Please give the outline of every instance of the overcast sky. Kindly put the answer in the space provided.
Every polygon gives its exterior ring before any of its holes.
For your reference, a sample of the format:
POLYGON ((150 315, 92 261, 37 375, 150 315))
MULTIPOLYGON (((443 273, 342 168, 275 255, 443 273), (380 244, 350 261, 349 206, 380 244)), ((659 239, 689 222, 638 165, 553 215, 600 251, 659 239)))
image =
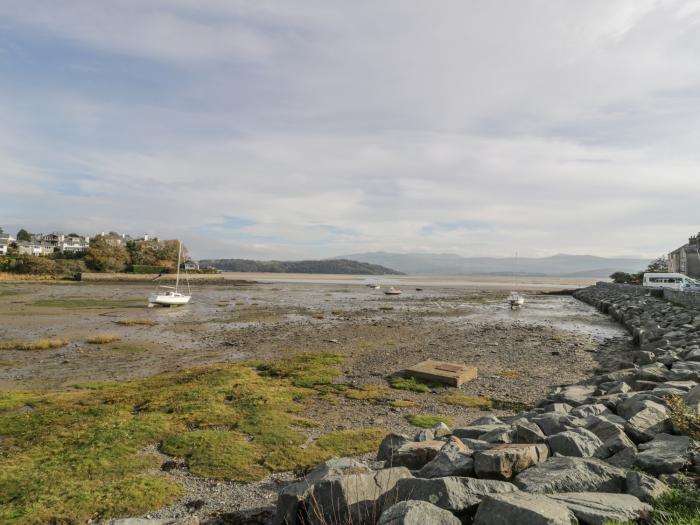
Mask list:
POLYGON ((0 225, 7 230, 150 233, 183 239, 195 257, 314 258, 367 251, 436 252, 499 256, 569 253, 650 257, 674 249, 700 227, 700 2, 665 0, 536 1, 512 0, 352 0, 113 0, 3 0, 0 4, 0 225))

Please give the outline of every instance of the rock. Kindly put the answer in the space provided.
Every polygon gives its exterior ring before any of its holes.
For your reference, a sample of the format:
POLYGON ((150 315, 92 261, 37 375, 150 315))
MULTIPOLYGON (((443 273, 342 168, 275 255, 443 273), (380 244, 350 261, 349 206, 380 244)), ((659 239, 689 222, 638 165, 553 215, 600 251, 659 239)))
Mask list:
POLYGON ((566 403, 550 403, 543 407, 545 413, 552 412, 562 414, 567 414, 572 411, 572 406, 566 403))
POLYGON ((523 491, 535 493, 581 492, 623 492, 626 478, 626 471, 608 464, 600 459, 592 458, 560 457, 551 457, 546 461, 534 466, 518 474, 514 480, 514 484, 523 491))
POLYGON ((612 394, 625 393, 630 391, 631 387, 626 382, 622 381, 616 381, 612 382, 611 386, 607 389, 606 394, 612 394))
POLYGON ((471 422, 470 422, 469 426, 494 425, 502 425, 505 423, 500 419, 493 415, 486 415, 488 416, 483 416, 471 422))
POLYGON ((464 442, 455 436, 450 436, 440 450, 440 452, 467 452, 471 453, 472 450, 466 446, 464 442))
POLYGON ((489 480, 482 480, 465 477, 444 477, 430 479, 410 478, 399 480, 395 488, 391 493, 387 493, 381 504, 381 508, 386 508, 398 501, 416 500, 427 501, 443 509, 459 514, 463 513, 477 506, 486 495, 498 493, 512 492, 517 490, 513 484, 501 481, 489 480))
POLYGON ((514 429, 513 441, 516 443, 543 443, 546 437, 538 425, 529 421, 517 422, 513 427, 514 429))
POLYGON ((636 466, 654 475, 669 474, 676 472, 689 462, 690 456, 690 438, 686 436, 677 436, 661 433, 656 436, 652 441, 643 444, 639 446, 640 453, 637 455, 636 466))
POLYGON ((495 429, 480 436, 479 439, 490 443, 499 443, 497 444, 511 443, 513 439, 514 431, 509 427, 503 428, 495 429))
POLYGON ((546 441, 551 450, 552 454, 560 454, 564 456, 583 457, 607 457, 608 453, 602 441, 592 432, 583 428, 577 428, 549 436, 546 441))
POLYGON ((436 457, 426 464, 417 472, 416 476, 420 478, 432 478, 452 476, 469 476, 473 474, 474 470, 474 461, 471 454, 466 452, 447 450, 442 449, 436 457))
POLYGON ((547 413, 531 418, 531 421, 539 426, 544 434, 548 436, 554 434, 567 430, 571 426, 567 425, 571 418, 555 413, 547 413))
POLYGON ((452 434, 452 430, 443 422, 438 422, 432 429, 433 435, 434 433, 435 438, 441 438, 449 436, 452 434))
POLYGON ((588 404, 582 405, 576 408, 571 411, 571 415, 575 417, 581 418, 585 418, 611 412, 604 404, 597 403, 595 404, 588 404))
POLYGON ((628 423, 625 426, 625 430, 630 437, 638 442, 650 441, 656 434, 667 431, 671 429, 671 424, 666 407, 652 401, 645 401, 646 406, 629 419, 628 423))
POLYGON ((576 493, 554 494, 548 496, 567 507, 576 517, 582 525, 601 525, 610 521, 621 521, 625 522, 638 519, 647 516, 652 509, 650 505, 642 502, 634 496, 626 494, 615 494, 595 492, 580 492, 576 493))
POLYGON ((618 452, 612 456, 604 460, 611 465, 622 468, 628 469, 633 467, 636 461, 636 458, 638 454, 636 448, 627 448, 618 452))
MULTIPOLYGON (((483 450, 493 448, 494 444, 481 440, 476 439, 462 438, 461 440, 467 448, 474 451, 483 450)), ((452 438, 460 439, 454 436, 452 438)))
POLYGON ((461 525, 460 520, 450 512, 440 508, 426 501, 402 501, 391 506, 382 513, 377 525, 461 525))
POLYGON ((501 494, 488 496, 479 507, 472 525, 577 525, 577 520, 571 511, 565 506, 545 496, 516 492, 517 493, 501 494))
POLYGON ((636 447, 624 431, 622 426, 611 421, 610 419, 599 416, 592 416, 586 420, 588 424, 586 428, 598 437, 602 441, 607 453, 603 457, 611 456, 625 449, 631 448, 636 451, 636 447))
POLYGON ((669 488, 666 484, 656 478, 634 470, 630 470, 627 474, 626 483, 626 492, 636 497, 640 500, 646 503, 652 504, 654 500, 664 494, 669 488))
POLYGON ((424 429, 419 432, 415 435, 414 441, 419 441, 417 442, 426 441, 431 441, 435 440, 435 437, 432 431, 428 429, 424 429))
POLYGON ((658 405, 661 400, 662 399, 647 392, 641 392, 633 395, 622 401, 617 405, 616 410, 617 414, 626 420, 630 419, 639 412, 650 406, 658 405))
POLYGON ((387 493, 393 493, 398 482, 405 479, 412 479, 410 472, 406 468, 399 467, 379 470, 375 472, 332 476, 314 483, 309 492, 296 509, 286 508, 280 509, 280 503, 278 499, 278 511, 275 517, 275 523, 321 525, 328 523, 363 523, 375 520, 378 513, 377 500, 387 493))
POLYGON ((555 402, 566 403, 572 406, 578 406, 586 403, 589 397, 593 395, 596 389, 596 387, 592 385, 571 385, 557 389, 554 393, 549 396, 551 400, 555 402))
POLYGON ((466 427, 456 428, 453 430, 453 434, 461 439, 479 439, 483 435, 493 431, 503 430, 508 431, 510 430, 510 426, 503 423, 496 424, 492 424, 474 425, 466 427))
POLYGON ((408 442, 404 444, 395 451, 393 457, 387 461, 388 466, 406 467, 413 470, 420 469, 435 457, 445 444, 444 442, 435 440, 430 441, 414 442, 408 442))
POLYGON ((409 437, 403 434, 389 433, 383 440, 380 445, 376 459, 379 461, 385 460, 390 462, 396 450, 405 444, 411 441, 409 437))
POLYGON ((688 391, 684 398, 685 403, 690 407, 695 409, 696 411, 700 412, 700 385, 697 385, 688 391))
POLYGON ((312 492, 315 483, 332 476, 340 476, 346 474, 363 474, 370 473, 372 469, 352 458, 334 458, 321 464, 308 473, 304 479, 286 486, 279 494, 277 502, 276 515, 274 523, 279 524, 284 523, 291 525, 298 523, 297 519, 299 506, 312 492))
POLYGON ((489 450, 474 453, 474 470, 477 477, 484 478, 508 480, 516 474, 535 464, 540 463, 548 458, 549 452, 546 444, 512 444, 501 445, 489 450))

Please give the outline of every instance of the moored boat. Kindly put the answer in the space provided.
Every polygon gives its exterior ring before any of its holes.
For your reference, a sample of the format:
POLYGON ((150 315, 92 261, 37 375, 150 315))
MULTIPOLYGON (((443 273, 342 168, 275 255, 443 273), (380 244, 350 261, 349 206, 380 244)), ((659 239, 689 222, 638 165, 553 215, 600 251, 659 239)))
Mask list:
POLYGON ((399 295, 403 292, 401 290, 397 289, 392 286, 393 287, 390 287, 386 290, 384 292, 385 295, 399 295))
POLYGON ((180 241, 179 246, 177 266, 176 282, 174 287, 168 286, 159 286, 157 291, 149 295, 148 299, 149 303, 148 306, 151 307, 155 305, 168 306, 179 306, 187 304, 191 298, 191 294, 188 280, 186 278, 188 293, 184 294, 179 291, 180 277, 180 267, 182 251, 182 245, 180 241))

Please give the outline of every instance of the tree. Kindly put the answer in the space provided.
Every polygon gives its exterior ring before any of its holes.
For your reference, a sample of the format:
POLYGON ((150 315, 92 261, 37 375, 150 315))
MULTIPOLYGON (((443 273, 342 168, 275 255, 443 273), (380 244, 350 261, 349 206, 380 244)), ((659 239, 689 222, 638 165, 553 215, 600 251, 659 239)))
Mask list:
POLYGON ((129 262, 129 255, 126 249, 120 245, 111 245, 104 237, 100 235, 91 240, 90 245, 85 256, 85 263, 89 268, 99 272, 116 272, 123 271, 129 262))
POLYGON ((0 234, 3 234, 4 232, 3 228, 1 226, 0 228, 0 234))
POLYGON ((655 259, 655 260, 651 261, 646 270, 646 272, 651 273, 664 273, 668 272, 668 261, 664 256, 655 259))
POLYGON ((17 241, 26 242, 30 242, 31 240, 31 236, 27 230, 23 228, 18 231, 17 238, 16 236, 17 241))
POLYGON ((56 263, 52 260, 41 256, 23 255, 16 262, 14 270, 19 273, 38 275, 45 274, 54 274, 56 271, 56 263))
POLYGON ((630 273, 618 271, 610 275, 610 277, 615 283, 622 284, 641 284, 641 274, 639 273, 630 274, 630 273))

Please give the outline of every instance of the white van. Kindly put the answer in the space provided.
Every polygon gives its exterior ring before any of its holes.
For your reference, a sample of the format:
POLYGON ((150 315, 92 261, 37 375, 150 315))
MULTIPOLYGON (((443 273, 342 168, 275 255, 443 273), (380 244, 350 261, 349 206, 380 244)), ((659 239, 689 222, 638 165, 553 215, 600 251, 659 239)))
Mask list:
POLYGON ((681 289, 691 287, 700 284, 699 282, 681 273, 645 273, 643 277, 643 286, 645 287, 657 289, 667 288, 672 289, 681 289))

